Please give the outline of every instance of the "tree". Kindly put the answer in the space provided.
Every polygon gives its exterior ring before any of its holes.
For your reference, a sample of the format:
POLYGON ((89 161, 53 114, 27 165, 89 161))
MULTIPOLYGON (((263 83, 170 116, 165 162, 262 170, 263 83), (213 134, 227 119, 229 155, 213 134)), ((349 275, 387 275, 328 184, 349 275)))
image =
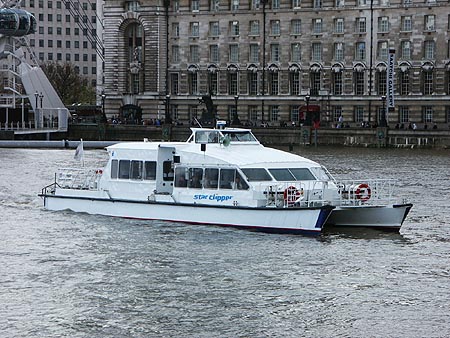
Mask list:
POLYGON ((69 63, 48 62, 40 66, 65 105, 70 105, 74 103, 78 103, 90 105, 95 105, 96 101, 96 92, 95 87, 91 86, 88 79, 80 75, 78 69, 73 64, 69 63))

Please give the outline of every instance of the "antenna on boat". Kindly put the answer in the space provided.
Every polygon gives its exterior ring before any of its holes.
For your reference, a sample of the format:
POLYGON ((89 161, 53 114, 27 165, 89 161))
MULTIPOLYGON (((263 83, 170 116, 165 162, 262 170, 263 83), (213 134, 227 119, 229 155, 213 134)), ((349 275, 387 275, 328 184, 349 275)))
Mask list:
POLYGON ((193 117, 194 120, 200 128, 204 128, 202 126, 196 117, 193 117))

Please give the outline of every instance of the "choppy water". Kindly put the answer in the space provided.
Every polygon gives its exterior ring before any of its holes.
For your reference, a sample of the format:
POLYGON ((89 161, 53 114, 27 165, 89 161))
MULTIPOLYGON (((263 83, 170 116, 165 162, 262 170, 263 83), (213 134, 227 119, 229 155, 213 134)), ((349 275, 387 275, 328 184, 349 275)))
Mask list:
MULTIPOLYGON (((56 167, 74 165, 73 150, 44 150, 0 149, 0 337, 446 337, 450 335, 450 171, 450 151, 395 150, 322 148, 300 149, 304 155, 325 164, 334 175, 345 178, 366 176, 400 179, 399 195, 413 202, 414 206, 400 234, 383 233, 372 230, 330 231, 318 238, 260 233, 214 227, 118 219, 67 212, 46 212, 37 194, 43 186, 51 182, 56 167)), ((103 150, 86 151, 87 165, 104 160, 103 150)))

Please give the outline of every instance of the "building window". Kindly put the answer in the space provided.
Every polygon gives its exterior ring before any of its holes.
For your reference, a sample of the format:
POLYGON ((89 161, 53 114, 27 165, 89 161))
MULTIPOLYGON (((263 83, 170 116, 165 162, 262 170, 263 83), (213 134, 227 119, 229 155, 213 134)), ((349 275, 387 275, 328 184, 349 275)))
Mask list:
POLYGON ((290 85, 291 91, 291 95, 300 95, 301 91, 300 82, 300 72, 298 71, 294 71, 296 72, 290 72, 290 80, 291 84, 290 85))
POLYGON ((292 107, 291 105, 291 109, 290 120, 293 122, 299 122, 300 120, 300 106, 298 105, 293 105, 292 107))
POLYGON ((433 94, 433 72, 431 71, 424 71, 422 72, 423 82, 423 94, 425 95, 429 95, 433 94))
POLYGON ((239 36, 239 21, 231 21, 230 24, 230 36, 239 36))
POLYGON ((354 115, 354 121, 360 123, 364 122, 364 106, 355 106, 354 115))
POLYGON ((360 61, 364 61, 366 57, 366 47, 365 42, 357 42, 356 45, 355 55, 355 59, 360 61))
POLYGON ((333 106, 332 111, 333 113, 332 118, 334 122, 338 122, 339 120, 342 115, 342 106, 333 106))
POLYGON ((250 44, 249 57, 249 62, 256 63, 260 62, 259 61, 259 45, 257 44, 250 44))
POLYGON ((274 36, 279 36, 280 34, 280 21, 278 20, 272 20, 270 23, 271 30, 270 34, 274 36))
POLYGON ((313 0, 313 6, 315 9, 319 9, 322 8, 322 0, 313 0))
POLYGON ((340 71, 336 72, 333 72, 332 75, 333 95, 342 95, 343 93, 343 76, 342 78, 343 73, 340 71))
POLYGON ((191 11, 196 12, 198 12, 199 11, 200 1, 201 0, 191 0, 191 11))
POLYGON ((387 16, 383 16, 378 18, 378 32, 381 33, 385 33, 389 32, 389 19, 387 16))
POLYGON ((410 41, 401 41, 401 58, 406 60, 410 60, 411 58, 411 45, 410 41))
POLYGON ((424 58, 427 59, 434 59, 435 57, 435 42, 431 40, 428 40, 424 42, 424 58))
POLYGON ((280 45, 278 44, 272 44, 270 45, 271 51, 271 61, 274 62, 279 62, 280 60, 280 45))
POLYGON ((379 41, 378 44, 377 49, 377 53, 378 59, 383 60, 387 60, 388 58, 388 42, 386 41, 379 41))
POLYGON ((197 45, 191 45, 190 48, 190 62, 194 63, 198 63, 199 61, 199 46, 197 45))
POLYGON ((233 44, 229 46, 229 62, 235 62, 235 63, 239 62, 239 45, 235 44, 233 44))
POLYGON ((236 11, 239 10, 239 0, 231 0, 231 9, 232 11, 236 11))
POLYGON ((399 94, 402 95, 408 95, 410 92, 410 81, 409 70, 405 70, 407 71, 400 71, 399 74, 399 94))
POLYGON ((256 10, 260 8, 260 0, 251 0, 251 5, 252 9, 256 10))
POLYGON ((424 20, 424 30, 427 31, 435 31, 435 15, 425 15, 424 20))
POLYGON ((405 32, 409 32, 412 31, 412 16, 402 16, 401 21, 401 30, 405 32))
POLYGON ((173 12, 178 12, 180 7, 180 5, 179 0, 173 0, 172 4, 173 12))
POLYGON ((320 18, 315 18, 312 23, 313 27, 313 33, 316 34, 321 34, 322 32, 323 27, 322 26, 322 19, 320 18))
POLYGON ((250 95, 257 95, 258 93, 258 73, 253 71, 249 71, 248 74, 248 90, 250 95))
POLYGON ((229 72, 228 75, 228 94, 231 95, 237 95, 238 93, 238 73, 236 72, 229 72))
POLYGON ((334 44, 334 60, 337 61, 343 61, 344 59, 344 43, 342 42, 338 42, 334 44))
POLYGON ((310 89, 311 87, 310 94, 313 96, 318 96, 321 88, 321 72, 319 71, 315 71, 310 73, 310 78, 311 84, 310 89))
POLYGON ((218 91, 218 72, 210 72, 208 73, 208 77, 209 93, 211 93, 213 95, 217 95, 218 91))
POLYGON ((355 32, 358 33, 366 33, 366 19, 365 17, 361 17, 356 19, 355 32))
POLYGON ((210 48, 210 62, 217 63, 219 62, 219 49, 218 45, 211 45, 210 48))
POLYGON ((210 30, 209 33, 211 37, 218 37, 220 33, 219 24, 219 22, 217 21, 213 22, 210 22, 209 29, 210 30))
POLYGON ((433 107, 431 106, 424 106, 422 109, 422 121, 425 123, 429 123, 433 122, 433 107))
POLYGON ((259 36, 260 32, 259 20, 253 20, 251 21, 250 22, 250 32, 249 34, 253 36, 259 36))
POLYGON ((179 23, 172 23, 172 33, 173 37, 178 38, 180 36, 180 32, 179 23))
POLYGON ((178 63, 180 62, 180 58, 179 47, 180 46, 174 45, 172 47, 172 62, 174 63, 178 63))
POLYGON ((296 35, 300 35, 301 33, 301 20, 299 19, 293 19, 295 20, 291 20, 291 34, 296 35))
POLYGON ((399 122, 402 123, 408 123, 410 119, 410 116, 409 107, 405 106, 399 106, 399 122))
POLYGON ((269 120, 273 122, 274 122, 279 120, 279 106, 277 105, 273 105, 269 106, 269 120))
POLYGON ((198 73, 196 72, 189 72, 188 80, 189 88, 189 94, 193 95, 197 95, 198 93, 198 73))
POLYGON ((364 93, 365 83, 364 72, 362 71, 355 71, 354 74, 354 89, 355 95, 363 95, 364 93))
POLYGON ((295 44, 291 44, 291 61, 294 62, 300 62, 301 60, 301 47, 300 43, 293 43, 295 44))
POLYGON ((340 34, 344 33, 344 19, 342 18, 337 18, 335 19, 334 20, 334 33, 340 34))
POLYGON ((345 1, 343 0, 335 0, 335 7, 340 8, 345 6, 345 1))
POLYGON ((210 3, 210 10, 214 12, 216 12, 220 10, 220 0, 211 0, 210 3))
POLYGON ((376 73, 377 85, 377 91, 379 95, 386 95, 387 91, 386 90, 386 71, 380 71, 376 73))
POLYGON ((280 7, 280 0, 272 0, 272 9, 279 9, 280 7))
POLYGON ((190 25, 190 36, 193 37, 199 37, 199 22, 191 22, 190 25))
POLYGON ((170 84, 171 88, 170 89, 172 94, 176 95, 179 94, 179 75, 176 73, 172 73, 170 76, 170 84))
POLYGON ((279 76, 278 72, 270 72, 268 77, 269 83, 269 94, 272 95, 278 95, 279 93, 279 76))
POLYGON ((292 0, 292 7, 293 9, 297 8, 300 8, 301 6, 301 0, 292 0))
POLYGON ((312 61, 318 62, 322 61, 322 44, 318 42, 312 44, 312 61))
POLYGON ((249 105, 249 119, 253 122, 254 122, 258 121, 259 117, 258 106, 251 105, 250 107, 249 105))

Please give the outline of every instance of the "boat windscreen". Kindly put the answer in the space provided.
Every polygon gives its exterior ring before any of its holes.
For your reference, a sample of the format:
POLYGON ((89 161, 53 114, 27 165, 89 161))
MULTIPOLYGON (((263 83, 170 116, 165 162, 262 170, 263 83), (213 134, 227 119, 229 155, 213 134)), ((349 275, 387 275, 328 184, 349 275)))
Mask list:
POLYGON ((316 179, 312 173, 306 168, 290 168, 291 173, 295 176, 296 180, 302 181, 307 180, 316 180, 316 179))
POLYGON ((232 142, 257 142, 257 140, 251 132, 247 130, 239 131, 233 130, 235 131, 227 130, 222 130, 222 133, 224 136, 229 135, 232 142))
POLYGON ((272 179, 266 169, 262 168, 249 168, 245 169, 242 169, 242 171, 245 175, 246 176, 248 181, 250 182, 255 181, 271 181, 272 179))
POLYGON ((277 181, 295 181, 296 179, 290 171, 286 168, 287 169, 269 169, 270 172, 277 181))

